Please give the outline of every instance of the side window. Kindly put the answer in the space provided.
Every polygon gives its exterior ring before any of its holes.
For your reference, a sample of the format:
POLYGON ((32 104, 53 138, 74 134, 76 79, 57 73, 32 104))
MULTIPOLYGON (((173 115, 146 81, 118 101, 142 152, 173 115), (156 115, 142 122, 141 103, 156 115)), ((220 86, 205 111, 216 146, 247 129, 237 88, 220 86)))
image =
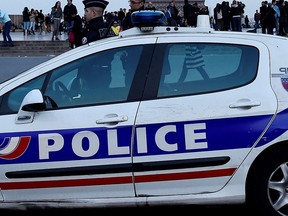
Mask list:
POLYGON ((169 44, 164 55, 164 59, 161 79, 158 91, 158 98, 176 95, 201 94, 225 90, 239 87, 252 82, 256 76, 258 67, 259 55, 258 49, 254 47, 242 45, 220 44, 169 44))
POLYGON ((1 103, 0 110, 0 114, 10 114, 17 113, 26 94, 30 91, 34 89, 42 89, 46 75, 42 75, 42 76, 36 78, 18 87, 7 93, 0 98, 1 103))
POLYGON ((0 114, 12 114, 17 113, 21 105, 23 99, 28 92, 34 89, 40 89, 43 93, 47 105, 47 109, 53 109, 73 107, 88 105, 106 104, 120 102, 125 102, 128 98, 129 93, 143 49, 143 45, 137 46, 124 47, 101 52, 74 61, 50 71, 43 75, 17 87, 4 95, 0 97, 0 114))
POLYGON ((136 46, 132 47, 126 47, 114 49, 97 53, 75 61, 56 69, 53 71, 44 96, 49 96, 57 105, 58 108, 73 107, 75 106, 103 104, 119 102, 124 102, 127 100, 131 86, 143 48, 142 46, 136 46), (127 60, 129 57, 129 61, 134 62, 131 64, 127 64, 127 60))

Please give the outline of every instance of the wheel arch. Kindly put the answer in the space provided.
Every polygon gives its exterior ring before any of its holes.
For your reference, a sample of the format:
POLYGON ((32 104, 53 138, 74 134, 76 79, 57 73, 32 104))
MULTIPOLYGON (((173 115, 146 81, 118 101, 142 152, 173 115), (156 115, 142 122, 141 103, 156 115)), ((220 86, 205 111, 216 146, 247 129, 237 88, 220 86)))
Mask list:
POLYGON ((253 187, 252 183, 255 176, 255 169, 256 169, 269 158, 273 159, 272 157, 276 155, 281 155, 284 153, 282 152, 287 152, 287 163, 288 161, 288 140, 284 141, 282 141, 274 144, 263 150, 256 158, 251 165, 248 171, 247 176, 246 184, 245 188, 246 198, 245 196, 246 202, 249 202, 250 192, 252 191, 251 188, 253 187))

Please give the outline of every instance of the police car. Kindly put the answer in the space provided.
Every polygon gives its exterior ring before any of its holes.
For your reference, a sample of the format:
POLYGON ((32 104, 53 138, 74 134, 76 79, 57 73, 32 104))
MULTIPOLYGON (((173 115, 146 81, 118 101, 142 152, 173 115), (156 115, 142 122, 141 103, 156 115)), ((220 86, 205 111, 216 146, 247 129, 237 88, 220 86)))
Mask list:
POLYGON ((133 13, 134 28, 121 32, 119 36, 103 39, 69 51, 0 84, 0 208, 61 207, 93 207, 142 206, 186 204, 249 204, 261 214, 272 216, 288 215, 288 165, 288 65, 284 58, 288 55, 288 38, 255 33, 214 31, 210 26, 208 16, 199 15, 197 28, 166 26, 163 12, 143 11, 133 13))

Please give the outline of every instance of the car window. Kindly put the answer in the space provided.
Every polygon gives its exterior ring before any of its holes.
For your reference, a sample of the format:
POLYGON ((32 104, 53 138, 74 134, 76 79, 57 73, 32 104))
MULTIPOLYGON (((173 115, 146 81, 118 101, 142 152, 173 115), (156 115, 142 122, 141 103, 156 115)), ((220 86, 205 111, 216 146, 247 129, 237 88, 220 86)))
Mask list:
POLYGON ((108 103, 123 102, 127 100, 132 83, 143 48, 142 44, 141 46, 132 46, 113 49, 93 54, 69 63, 48 72, 49 75, 46 81, 44 82, 46 75, 30 81, 18 87, 7 93, 0 98, 1 103, 0 110, 0 114, 17 113, 23 99, 28 92, 34 89, 40 89, 43 93, 46 100, 48 109, 63 108, 87 105, 92 105, 108 103))
POLYGON ((83 105, 101 104, 106 103, 125 102, 128 97, 132 81, 137 68, 143 47, 141 46, 134 46, 130 47, 126 47, 114 49, 94 54, 78 60, 72 63, 56 69, 53 71, 44 96, 49 96, 57 105, 60 108, 83 105), (129 58, 129 62, 133 62, 133 64, 127 64, 127 58, 129 58))
POLYGON ((41 89, 44 83, 44 82, 46 75, 42 75, 42 76, 36 78, 26 83, 3 95, 0 99, 1 103, 0 110, 0 114, 6 114, 17 113, 21 105, 23 99, 28 92, 34 89, 41 89))
POLYGON ((163 65, 161 79, 158 91, 158 98, 176 95, 200 94, 224 90, 239 87, 252 82, 256 75, 258 67, 259 57, 259 52, 255 47, 242 45, 218 44, 169 44, 166 48, 163 65))

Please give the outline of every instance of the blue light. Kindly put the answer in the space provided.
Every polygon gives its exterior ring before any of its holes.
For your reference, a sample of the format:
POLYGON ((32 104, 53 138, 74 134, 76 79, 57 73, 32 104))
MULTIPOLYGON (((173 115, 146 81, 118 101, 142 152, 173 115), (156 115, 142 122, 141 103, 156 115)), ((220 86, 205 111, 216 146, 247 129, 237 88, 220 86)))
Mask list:
POLYGON ((133 12, 131 16, 131 20, 134 26, 137 27, 149 27, 162 26, 166 26, 167 24, 167 20, 164 13, 161 11, 141 10, 143 11, 137 11, 133 12))

